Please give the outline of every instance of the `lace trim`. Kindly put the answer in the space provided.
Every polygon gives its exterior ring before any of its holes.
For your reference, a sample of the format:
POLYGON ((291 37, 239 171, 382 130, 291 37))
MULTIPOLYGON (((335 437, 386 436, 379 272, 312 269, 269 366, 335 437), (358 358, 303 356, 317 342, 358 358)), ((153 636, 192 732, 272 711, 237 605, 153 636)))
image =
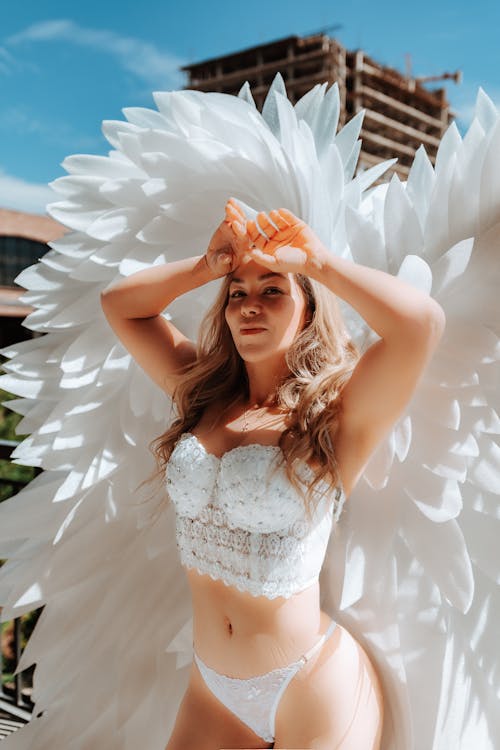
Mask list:
POLYGON ((326 513, 316 528, 320 532, 322 539, 318 539, 305 521, 296 521, 286 532, 280 533, 275 532, 260 534, 228 526, 221 510, 210 504, 203 509, 199 517, 194 519, 184 516, 177 516, 177 544, 183 565, 195 569, 201 574, 208 574, 214 580, 220 580, 254 596, 264 596, 268 598, 289 597, 318 581, 319 572, 311 575, 311 569, 316 570, 322 563, 324 551, 322 542, 327 542, 330 530, 330 514, 326 513))
MULTIPOLYGON (((174 449, 167 468, 167 488, 176 508, 176 538, 182 564, 254 596, 282 597, 286 598, 318 581, 333 523, 340 516, 345 496, 340 487, 320 498, 309 519, 303 501, 282 470, 273 471, 281 447, 256 444, 237 447, 227 452, 220 458, 207 452, 196 436, 186 432, 174 449)), ((303 465, 304 480, 313 473, 309 466, 303 465)))

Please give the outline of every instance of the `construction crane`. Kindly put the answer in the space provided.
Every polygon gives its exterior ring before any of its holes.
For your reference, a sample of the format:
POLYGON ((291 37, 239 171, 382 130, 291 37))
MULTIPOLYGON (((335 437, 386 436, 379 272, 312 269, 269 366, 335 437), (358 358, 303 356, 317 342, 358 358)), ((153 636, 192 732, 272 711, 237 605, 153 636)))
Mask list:
POLYGON ((309 37, 310 36, 315 36, 319 34, 329 34, 337 31, 343 28, 343 24, 335 24, 307 33, 303 36, 309 37))
POLYGON ((405 54, 406 72, 406 78, 414 83, 419 83, 419 84, 433 81, 452 80, 459 85, 462 81, 462 71, 458 70, 452 73, 450 72, 446 72, 436 75, 420 76, 414 77, 412 73, 412 59, 411 54, 405 54))
POLYGON ((446 72, 440 75, 424 76, 419 76, 414 79, 416 82, 421 83, 432 81, 448 80, 452 80, 459 85, 462 81, 462 71, 458 70, 452 73, 446 72))

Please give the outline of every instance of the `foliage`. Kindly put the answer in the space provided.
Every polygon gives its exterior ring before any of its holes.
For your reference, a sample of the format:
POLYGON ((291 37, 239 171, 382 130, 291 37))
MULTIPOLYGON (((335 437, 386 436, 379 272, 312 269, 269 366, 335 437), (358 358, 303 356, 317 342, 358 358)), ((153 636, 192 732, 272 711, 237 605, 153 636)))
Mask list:
MULTIPOLYGON (((6 499, 17 492, 19 488, 9 482, 29 483, 36 473, 33 467, 20 466, 4 459, 0 459, 0 502, 6 499)), ((4 403, 17 397, 0 389, 0 439, 18 442, 27 436, 16 434, 16 428, 22 417, 9 409, 4 403)), ((0 629, 0 641, 3 661, 2 684, 9 684, 13 682, 13 672, 15 668, 15 655, 13 651, 13 633, 14 623, 12 621, 1 624, 0 629)), ((43 608, 39 608, 21 616, 21 649, 23 649, 29 639, 43 608)), ((5 562, 0 559, 0 566, 5 562)), ((25 674, 25 681, 29 675, 25 674)))
MULTIPOLYGON (((14 677, 13 673, 15 669, 15 655, 13 646, 14 632, 14 621, 8 621, 0 625, 0 640, 2 652, 2 661, 3 665, 2 680, 3 685, 13 683, 14 677)), ((43 606, 22 616, 21 617, 21 649, 23 651, 34 629, 40 615, 43 610, 43 606)), ((24 671, 24 684, 30 683, 33 669, 31 668, 24 671)))
MULTIPOLYGON (((0 459, 0 502, 6 499, 17 492, 16 486, 10 482, 19 482, 26 484, 32 480, 35 474, 33 467, 20 466, 5 459, 0 459)), ((16 434, 16 428, 22 417, 10 410, 1 402, 7 402, 17 397, 0 389, 0 439, 5 440, 10 440, 18 442, 26 436, 16 434)))

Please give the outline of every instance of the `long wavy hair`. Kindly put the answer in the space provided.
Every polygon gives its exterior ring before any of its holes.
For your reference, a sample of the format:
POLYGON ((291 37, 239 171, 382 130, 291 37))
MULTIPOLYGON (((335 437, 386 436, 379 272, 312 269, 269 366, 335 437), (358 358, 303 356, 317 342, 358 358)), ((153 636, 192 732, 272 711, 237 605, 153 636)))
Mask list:
MULTIPOLYGON (((299 273, 295 278, 304 295, 309 321, 297 336, 287 354, 288 373, 277 387, 274 403, 286 416, 286 426, 279 443, 288 478, 304 497, 307 512, 311 511, 313 497, 317 498, 340 483, 334 447, 341 404, 341 392, 360 356, 348 334, 335 295, 324 286, 299 273), (308 462, 314 476, 305 490, 296 468, 308 462)), ((182 434, 193 430, 207 407, 216 403, 224 405, 224 411, 249 394, 248 381, 245 365, 235 346, 225 315, 231 277, 226 276, 214 304, 201 324, 195 361, 184 369, 173 398, 177 416, 167 431, 152 442, 150 447, 157 460, 158 474, 163 474, 175 445, 182 434)))

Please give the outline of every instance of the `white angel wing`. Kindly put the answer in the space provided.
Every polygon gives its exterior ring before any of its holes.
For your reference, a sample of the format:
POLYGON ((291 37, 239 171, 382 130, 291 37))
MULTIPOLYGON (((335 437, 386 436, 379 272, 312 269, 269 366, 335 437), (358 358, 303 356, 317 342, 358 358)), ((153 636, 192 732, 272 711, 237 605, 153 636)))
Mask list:
POLYGON ((446 332, 406 412, 367 466, 363 481, 351 496, 347 513, 331 545, 327 565, 332 575, 324 602, 337 609, 339 619, 366 644, 384 674, 388 695, 392 697, 392 722, 388 722, 384 747, 445 749, 449 748, 493 750, 499 743, 500 654, 498 648, 500 557, 498 553, 500 476, 499 419, 500 303, 500 116, 481 90, 473 123, 463 140, 453 124, 443 138, 434 170, 422 147, 418 152, 405 186, 395 176, 386 190, 374 191, 362 209, 348 212, 347 233, 353 259, 399 275, 432 294, 446 311, 446 332))
MULTIPOLYGON (((186 91, 154 95, 158 110, 126 109, 127 122, 104 122, 104 132, 113 147, 108 157, 72 156, 63 163, 68 174, 52 185, 63 200, 50 205, 50 213, 70 229, 37 264, 23 271, 16 281, 28 290, 23 298, 35 308, 25 325, 44 336, 7 348, 1 386, 20 397, 8 405, 24 415, 18 432, 31 435, 15 450, 14 461, 45 470, 26 489, 0 506, 0 556, 9 560, 0 571, 0 597, 3 621, 45 604, 40 619, 21 659, 20 670, 36 662, 34 693, 36 719, 6 740, 5 748, 79 749, 99 747, 133 750, 147 738, 148 748, 163 750, 188 680, 191 603, 175 545, 175 520, 172 507, 166 505, 162 486, 137 487, 155 470, 147 444, 164 431, 171 417, 169 399, 147 378, 116 339, 101 311, 99 293, 111 280, 145 266, 201 252, 221 218, 227 197, 233 195, 252 211, 285 205, 306 220, 328 244, 346 250, 346 208, 359 209, 363 194, 390 164, 380 165, 352 180, 359 149, 359 117, 335 135, 339 106, 337 90, 317 87, 293 108, 278 77, 260 116, 245 90, 240 97, 186 91)), ((176 301, 165 314, 191 336, 215 291, 207 286, 176 301)))

